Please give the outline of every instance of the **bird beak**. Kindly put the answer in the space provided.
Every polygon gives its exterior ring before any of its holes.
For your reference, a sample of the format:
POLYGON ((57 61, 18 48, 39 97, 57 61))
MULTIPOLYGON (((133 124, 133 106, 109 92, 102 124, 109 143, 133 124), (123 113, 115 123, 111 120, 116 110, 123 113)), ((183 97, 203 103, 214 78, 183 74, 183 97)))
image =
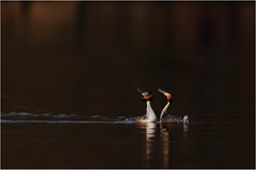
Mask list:
POLYGON ((158 91, 163 94, 167 93, 165 92, 167 91, 161 90, 163 89, 158 88, 158 91))
POLYGON ((137 90, 139 93, 143 93, 145 92, 137 88, 137 90))

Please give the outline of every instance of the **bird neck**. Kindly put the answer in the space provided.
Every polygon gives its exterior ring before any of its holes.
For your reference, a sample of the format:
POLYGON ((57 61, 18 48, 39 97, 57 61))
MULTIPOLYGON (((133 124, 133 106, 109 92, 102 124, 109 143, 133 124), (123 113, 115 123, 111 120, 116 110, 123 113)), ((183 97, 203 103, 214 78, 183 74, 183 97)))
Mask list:
POLYGON ((164 108, 163 109, 160 116, 160 120, 165 116, 167 115, 169 107, 170 107, 171 103, 171 101, 168 101, 164 108))
POLYGON ((151 105, 150 101, 146 101, 147 106, 146 109, 146 116, 148 120, 151 120, 156 121, 157 119, 155 114, 151 106, 151 105))

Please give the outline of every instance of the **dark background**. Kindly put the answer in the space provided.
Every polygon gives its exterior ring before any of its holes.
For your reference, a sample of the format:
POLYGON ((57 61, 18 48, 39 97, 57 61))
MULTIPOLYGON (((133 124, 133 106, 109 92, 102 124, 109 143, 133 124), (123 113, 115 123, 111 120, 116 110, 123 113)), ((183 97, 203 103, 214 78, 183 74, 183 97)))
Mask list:
MULTIPOLYGON (((137 112, 145 106, 139 102, 140 97, 135 88, 154 91, 159 87, 176 94, 176 102, 173 108, 182 113, 196 112, 199 105, 206 104, 206 110, 214 112, 218 116, 222 116, 218 109, 222 105, 229 108, 226 113, 239 110, 238 115, 232 113, 230 116, 236 116, 240 120, 254 119, 254 89, 255 21, 255 13, 254 2, 2 2, 2 75, 2 112, 18 111, 37 112, 101 112, 115 114, 125 113, 132 114, 137 112)), ((165 101, 164 97, 157 94, 153 104, 159 113, 165 101)))

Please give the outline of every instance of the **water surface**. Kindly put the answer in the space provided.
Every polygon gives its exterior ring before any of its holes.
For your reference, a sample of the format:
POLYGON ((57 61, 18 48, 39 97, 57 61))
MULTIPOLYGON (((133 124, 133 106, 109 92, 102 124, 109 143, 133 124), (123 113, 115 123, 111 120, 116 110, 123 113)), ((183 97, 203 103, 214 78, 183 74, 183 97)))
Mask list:
MULTIPOLYGON (((242 168, 246 167, 249 168, 254 162, 246 157, 240 157, 249 153, 253 154, 254 146, 254 141, 247 138, 243 131, 237 131, 244 125, 226 122, 202 122, 194 120, 189 125, 163 125, 158 123, 151 123, 139 124, 132 122, 127 122, 124 117, 112 118, 102 117, 98 115, 92 116, 86 120, 78 120, 72 119, 75 115, 62 114, 57 116, 48 114, 48 119, 31 119, 28 113, 15 113, 15 116, 19 115, 21 119, 9 119, 14 113, 3 115, 6 119, 2 119, 2 167, 9 168, 88 168, 192 168, 233 168, 237 167, 242 168), (60 115, 63 118, 59 120, 60 115)), ((249 125, 246 132, 248 134, 253 133, 249 125)), ((31 117, 38 117, 34 115, 31 117)))

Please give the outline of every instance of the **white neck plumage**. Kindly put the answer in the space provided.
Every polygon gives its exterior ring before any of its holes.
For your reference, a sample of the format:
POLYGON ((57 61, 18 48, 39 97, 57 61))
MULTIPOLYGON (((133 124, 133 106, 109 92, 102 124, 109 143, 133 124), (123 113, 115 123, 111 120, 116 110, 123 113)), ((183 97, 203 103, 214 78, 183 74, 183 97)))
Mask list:
POLYGON ((169 100, 163 109, 160 116, 160 120, 165 116, 169 113, 167 112, 169 107, 170 107, 171 104, 169 100))
POLYGON ((147 106, 146 109, 146 119, 149 121, 157 121, 156 115, 155 114, 151 106, 150 101, 146 101, 147 106))

